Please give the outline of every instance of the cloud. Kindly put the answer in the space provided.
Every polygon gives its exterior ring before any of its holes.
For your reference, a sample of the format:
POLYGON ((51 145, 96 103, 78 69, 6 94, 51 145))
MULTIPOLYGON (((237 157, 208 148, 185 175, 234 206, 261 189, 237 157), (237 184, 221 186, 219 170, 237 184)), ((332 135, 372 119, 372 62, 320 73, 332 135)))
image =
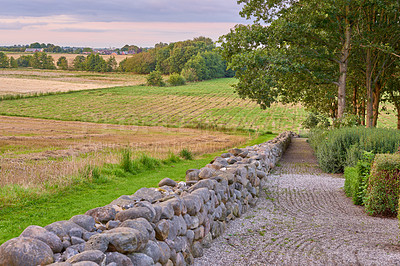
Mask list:
POLYGON ((97 29, 87 28, 59 28, 57 29, 53 29, 49 31, 58 32, 79 32, 96 33, 107 32, 108 30, 97 29))
POLYGON ((102 0, 60 0, 56 1, 52 0, 3 0, 0 12, 0 16, 54 16, 63 15, 72 16, 81 21, 99 21, 108 22, 112 21, 131 22, 234 22, 239 23, 245 21, 239 17, 240 6, 233 0, 205 0, 201 1, 197 0, 119 0, 110 1, 102 0))

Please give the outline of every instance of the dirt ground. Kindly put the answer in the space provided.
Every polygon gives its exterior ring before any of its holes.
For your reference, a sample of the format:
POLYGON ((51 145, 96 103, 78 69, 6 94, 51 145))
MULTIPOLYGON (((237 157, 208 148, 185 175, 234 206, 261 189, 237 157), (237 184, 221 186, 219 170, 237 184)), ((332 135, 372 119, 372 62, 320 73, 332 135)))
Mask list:
POLYGON ((17 184, 27 186, 42 183, 51 179, 73 174, 83 167, 88 164, 100 165, 107 162, 114 163, 119 160, 120 154, 115 151, 129 146, 136 153, 144 152, 154 157, 165 158, 170 150, 176 154, 185 147, 196 154, 201 154, 213 152, 243 143, 248 138, 241 136, 228 135, 223 133, 181 128, 146 127, 75 122, 0 116, 0 172, 1 176, 0 185, 17 184))

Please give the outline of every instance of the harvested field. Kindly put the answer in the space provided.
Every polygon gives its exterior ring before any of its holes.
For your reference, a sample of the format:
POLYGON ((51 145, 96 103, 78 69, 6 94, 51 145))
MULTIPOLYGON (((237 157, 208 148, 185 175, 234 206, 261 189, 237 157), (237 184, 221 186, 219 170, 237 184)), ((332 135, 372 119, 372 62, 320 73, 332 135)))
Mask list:
POLYGON ((176 154, 184 148, 191 150, 195 155, 214 152, 219 150, 238 145, 246 141, 246 137, 202 130, 175 128, 133 126, 101 124, 81 122, 69 122, 50 120, 0 116, 0 159, 1 173, 0 186, 16 184, 25 187, 34 187, 41 186, 46 183, 54 183, 61 184, 70 182, 64 177, 74 175, 88 165, 101 165, 105 163, 117 163, 120 158, 119 150, 129 147, 138 155, 143 152, 157 158, 165 158, 170 151, 176 154))
POLYGON ((2 69, 0 72, 0 95, 9 95, 28 94, 54 92, 72 91, 92 89, 122 86, 126 86, 143 84, 146 81, 144 75, 140 75, 125 73, 99 73, 75 71, 20 69, 16 70, 10 69, 2 69))
MULTIPOLYGON (((83 54, 69 54, 51 53, 46 53, 49 55, 53 57, 55 64, 59 58, 63 56, 66 57, 67 61, 68 61, 68 65, 72 65, 75 58, 77 56, 83 54)), ((21 56, 26 55, 34 55, 31 53, 7 53, 6 55, 10 58, 11 56, 17 59, 21 56)), ((132 55, 114 55, 115 58, 118 64, 123 60, 131 56, 132 55)), ((106 60, 112 56, 110 55, 99 55, 101 56, 106 60)), ((82 55, 86 57, 88 55, 82 55)))

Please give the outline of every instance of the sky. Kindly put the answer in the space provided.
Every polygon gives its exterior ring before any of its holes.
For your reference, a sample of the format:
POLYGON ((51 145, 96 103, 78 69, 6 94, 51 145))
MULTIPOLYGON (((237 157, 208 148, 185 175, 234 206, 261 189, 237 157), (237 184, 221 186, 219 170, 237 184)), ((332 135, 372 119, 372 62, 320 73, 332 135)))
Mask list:
POLYGON ((127 44, 145 47, 151 47, 160 42, 167 43, 190 39, 200 36, 210 37, 215 41, 222 35, 227 33, 237 24, 244 24, 249 23, 239 16, 240 7, 235 0, 98 0, 1 0, 0 15, 0 46, 19 44, 29 44, 34 42, 45 43, 51 43, 62 46, 85 46, 97 48, 106 47, 121 47, 127 44))

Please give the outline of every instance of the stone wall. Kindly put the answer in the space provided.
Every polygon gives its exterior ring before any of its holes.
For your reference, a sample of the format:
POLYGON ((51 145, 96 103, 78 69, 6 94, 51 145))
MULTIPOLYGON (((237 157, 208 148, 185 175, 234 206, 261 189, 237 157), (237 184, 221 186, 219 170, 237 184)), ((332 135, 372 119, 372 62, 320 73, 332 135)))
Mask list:
POLYGON ((66 221, 58 221, 44 227, 34 225, 27 227, 19 237, 10 240, 0 246, 0 265, 44 265, 48 264, 63 265, 185 265, 193 264, 193 258, 203 256, 203 248, 209 247, 213 239, 221 235, 224 231, 228 222, 238 217, 256 205, 263 181, 279 159, 290 142, 292 136, 292 132, 284 132, 269 142, 241 149, 233 149, 216 158, 202 169, 191 169, 186 172, 186 182, 176 182, 167 178, 160 181, 159 188, 142 188, 132 195, 124 195, 105 206, 87 211, 85 215, 77 215, 66 221))

